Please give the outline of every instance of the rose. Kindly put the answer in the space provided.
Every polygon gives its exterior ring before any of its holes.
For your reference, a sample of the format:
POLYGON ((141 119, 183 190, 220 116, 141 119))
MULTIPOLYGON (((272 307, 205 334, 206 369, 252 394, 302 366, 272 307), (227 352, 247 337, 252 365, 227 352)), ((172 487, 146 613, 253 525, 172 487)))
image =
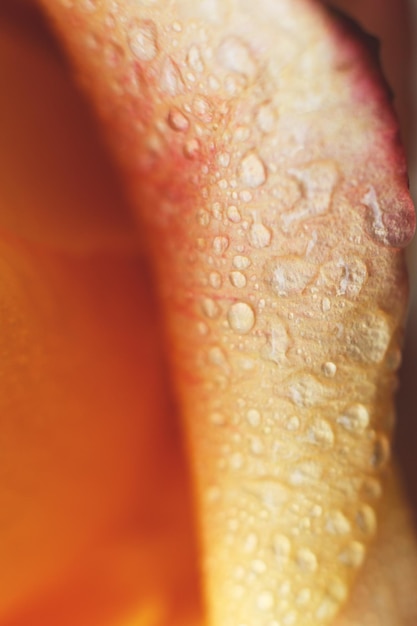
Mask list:
MULTIPOLYGON (((55 256, 53 261, 56 263, 55 272, 49 272, 49 283, 52 293, 57 292, 57 279, 64 284, 63 279, 65 275, 65 281, 66 287, 61 287, 60 293, 62 298, 62 301, 65 302, 65 298, 69 298, 68 293, 69 292, 71 302, 75 299, 83 303, 83 314, 78 313, 78 319, 68 328, 73 331, 73 333, 79 346, 81 337, 86 338, 96 323, 94 317, 98 319, 103 315, 103 311, 100 308, 100 302, 107 290, 102 290, 99 285, 96 284, 97 280, 97 276, 102 275, 97 268, 93 267, 93 271, 90 267, 90 272, 94 271, 89 280, 88 273, 85 277, 85 265, 82 263, 82 272, 75 267, 72 260, 66 263, 60 258, 55 256), (71 274, 77 278, 77 281, 80 281, 87 285, 86 289, 94 290, 95 294, 90 299, 89 307, 85 311, 85 296, 81 297, 84 292, 82 288, 75 287, 72 280, 72 294, 67 285, 71 286, 71 280, 68 280, 68 276, 71 277, 71 274), (64 298, 64 292, 67 291, 67 294, 64 298)), ((350 297, 354 297, 358 295, 355 291, 357 285, 367 277, 360 264, 353 263, 353 270, 352 267, 352 263, 349 267, 349 271, 346 275, 346 269, 344 265, 338 261, 332 261, 325 264, 320 277, 319 285, 323 285, 330 290, 328 295, 333 296, 332 290, 335 285, 337 285, 337 289, 342 293, 335 295, 344 295, 348 294, 350 297), (333 282, 337 279, 337 283, 333 282)), ((297 277, 301 275, 294 273, 294 268, 297 269, 297 254, 294 254, 290 259, 290 261, 284 259, 284 263, 282 262, 277 265, 277 261, 269 259, 267 263, 268 267, 271 271, 272 277, 270 287, 280 297, 292 296, 294 291, 299 285, 297 277), (272 266, 270 269, 269 266, 272 262, 272 266)), ((251 332, 252 328, 248 328, 254 320, 252 318, 253 315, 245 302, 241 303, 241 305, 238 301, 237 306, 232 306, 229 310, 228 321, 232 328, 239 333, 251 332)), ((286 392, 293 401, 295 400, 295 404, 316 402, 315 401, 314 393, 312 396, 312 390, 316 392, 318 387, 312 386, 312 378, 307 376, 289 385, 286 392)), ((243 156, 239 172, 240 171, 241 176, 250 187, 253 187, 263 177, 262 163, 261 166, 253 150, 243 156)), ((373 343, 372 342, 373 335, 370 335, 362 325, 362 320, 358 320, 352 327, 361 338, 361 344, 355 348, 354 343, 352 349, 353 351, 350 355, 353 360, 359 361, 363 360, 363 347, 367 346, 372 348, 371 353, 371 361, 379 358, 379 354, 378 350, 375 352, 372 347, 373 343)), ((261 249, 270 236, 268 233, 268 228, 254 218, 249 236, 252 244, 256 249, 261 249)), ((311 433, 308 429, 307 435, 312 445, 318 445, 320 442, 329 443, 331 438, 328 434, 328 431, 322 423, 319 429, 316 429, 321 423, 317 420, 313 420, 311 423, 312 428, 311 433), (318 435, 320 435, 322 439, 317 440, 318 435)), ((94 368, 89 367, 85 368, 85 361, 88 360, 82 355, 81 363, 85 369, 93 370, 97 381, 98 379, 103 387, 103 380, 109 385, 111 380, 111 376, 106 369, 106 364, 102 365, 97 369, 97 365, 95 361, 93 361, 94 368)), ((223 356, 221 351, 216 349, 216 345, 211 347, 209 355, 211 365, 222 368, 223 373, 227 373, 228 365, 223 356)), ((213 251, 220 256, 225 255, 227 242, 224 241, 225 238, 220 235, 213 238, 213 251)), ((103 353, 102 341, 103 335, 99 330, 94 330, 93 345, 86 351, 88 356, 93 354, 96 360, 98 356, 93 353, 97 348, 101 347, 103 353)), ((326 175, 324 179, 327 185, 329 182, 329 176, 331 181, 336 176, 334 168, 326 161, 320 163, 319 174, 324 171, 326 175)), ((68 391, 65 385, 65 379, 62 373, 60 378, 58 367, 58 372, 54 372, 53 380, 55 385, 58 387, 58 394, 64 395, 68 391), (62 390, 59 389, 61 383, 62 390), (60 382, 64 379, 64 383, 60 382), (54 382, 58 380, 58 384, 54 382)), ((217 310, 212 298, 211 302, 203 301, 203 308, 210 319, 217 316, 217 310)), ((311 167, 306 170, 298 171, 294 171, 294 177, 296 180, 300 180, 300 183, 306 185, 309 179, 305 177, 311 174, 311 167)), ((80 359, 79 349, 73 348, 76 356, 72 356, 72 352, 68 348, 64 341, 65 348, 70 356, 69 360, 71 364, 69 370, 72 374, 70 375, 74 376, 74 362, 77 363, 77 358, 80 359)), ((236 275, 231 273, 232 287, 239 288, 238 286, 243 280, 237 276, 238 272, 242 275, 244 274, 240 271, 245 268, 240 267, 232 271, 237 273, 236 275)), ((281 355, 276 353, 276 329, 274 327, 275 333, 272 337, 271 347, 272 349, 267 356, 272 357, 272 362, 281 355), (275 349, 274 346, 274 340, 275 342, 275 349)), ((343 526, 343 517, 339 515, 332 516, 329 522, 330 526, 334 528, 343 526)), ((378 323, 380 318, 376 318, 371 316, 372 317, 368 321, 371 329, 382 331, 384 326, 378 323)), ((310 553, 304 552, 302 554, 297 552, 297 557, 300 563, 308 564, 312 562, 310 553), (307 553, 309 556, 307 559, 307 553)), ((56 296, 55 294, 52 304, 51 309, 48 309, 49 319, 55 319, 58 315, 56 301, 56 296), (50 312, 52 308, 52 313, 50 312)), ((197 110, 200 116, 203 116, 207 119, 210 112, 200 99, 197 110)), ((107 311, 108 320, 108 324, 115 319, 117 312, 114 308, 109 307, 107 302, 107 307, 103 307, 105 312, 107 311), (107 310, 110 309, 110 314, 107 310)), ((348 424, 353 415, 351 410, 346 410, 340 415, 341 423, 348 424)), ((172 189, 170 186, 170 182, 173 178, 167 178, 162 180, 167 186, 172 198, 172 194, 180 194, 181 190, 172 189)), ((259 418, 253 409, 248 418, 250 425, 255 427, 259 418)), ((129 302, 122 307, 124 311, 141 310, 135 308, 134 304, 128 298, 129 302)), ((282 341, 286 342, 285 333, 288 335, 284 328, 284 333, 279 330, 278 338, 281 343, 278 343, 278 347, 282 347, 282 341)), ((235 454, 231 459, 236 470, 240 470, 238 466, 242 461, 235 454)), ((103 467, 100 463, 100 455, 95 450, 93 467, 97 462, 101 472, 103 467)), ((270 602, 270 597, 265 594, 261 596, 262 600, 262 607, 258 607, 260 611, 265 607, 267 602, 270 602)), ((320 208, 327 202, 322 200, 317 202, 314 209, 319 215, 322 209, 320 208)), ((120 275, 122 275, 126 281, 126 274, 129 275, 128 268, 124 267, 120 268, 121 274, 117 274, 117 279, 120 280, 120 275)), ((213 276, 210 276, 210 286, 217 288, 214 286, 219 281, 218 277, 213 272, 213 276)), ((54 339, 56 340, 52 332, 50 338, 43 338, 42 345, 48 345, 54 339)), ((328 373, 326 375, 333 373, 332 362, 326 362, 327 366, 324 371, 328 373)), ((107 345, 114 349, 114 342, 108 340, 108 328, 106 328, 106 345, 107 345)), ((217 425, 221 427, 222 416, 218 414, 213 418, 217 425)), ((110 429, 112 429, 110 416, 112 415, 111 404, 110 402, 110 408, 106 406, 109 416, 110 432, 114 432, 110 429)), ((302 279, 312 280, 313 276, 309 277, 309 273, 305 274, 301 273, 302 279)), ((372 210, 372 204, 374 201, 372 194, 368 197, 368 204, 370 203, 371 207, 367 207, 372 210)), ((298 216, 300 215, 300 211, 304 210, 302 202, 297 205, 298 216)), ((73 317, 77 312, 77 308, 71 303, 71 311, 73 317)), ((170 69, 171 74, 168 74, 171 80, 168 84, 168 86, 172 85, 172 67, 176 67, 172 65, 170 69)), ((94 515, 97 515, 97 511, 102 512, 98 506, 91 519, 96 523, 94 515)), ((127 420, 130 425, 126 427, 127 432, 129 432, 133 419, 127 420)), ((145 434, 141 432, 138 438, 146 441, 145 434)), ((116 391, 110 391, 110 397, 113 398, 117 395, 116 391)), ((226 57, 227 63, 230 63, 230 57, 227 55, 229 50, 224 51, 222 52, 226 52, 226 57)), ((62 343, 61 333, 62 335, 62 330, 58 330, 57 335, 62 343)), ((284 222, 284 225, 291 226, 291 223, 295 220, 291 219, 292 220, 284 222)), ((51 394, 47 386, 43 396, 49 395, 51 394)), ((36 316, 32 310, 31 315, 36 325, 36 316)), ((236 217, 236 213, 232 210, 230 213, 233 219, 231 221, 236 217)), ((174 120, 177 119, 177 127, 178 125, 178 116, 175 118, 171 118, 172 124, 175 124, 174 120)), ((48 366, 48 359, 40 359, 41 365, 46 361, 48 366)), ((80 409, 77 406, 73 414, 77 415, 80 409)), ((77 394, 81 383, 78 382, 76 386, 77 394)), ((226 161, 226 157, 222 157, 220 162, 225 163, 226 161)), ((207 219, 204 215, 200 215, 203 222, 207 219)), ((31 261, 33 264, 33 251, 29 250, 29 254, 32 253, 31 261)), ((61 324, 62 311, 58 310, 61 324)), ((117 300, 120 305, 120 301, 123 302, 121 295, 117 300)), ((22 258, 20 261, 16 261, 15 264, 22 264, 22 258)), ((361 412, 356 412, 356 418, 361 415, 361 412)), ((153 554, 153 561, 157 562, 157 558, 153 554)), ((367 518, 362 515, 362 523, 367 518)), ((125 295, 126 290, 119 290, 125 295)), ((97 411, 96 405, 93 404, 94 408, 94 411, 97 411)), ((54 465, 59 469, 59 462, 54 465)), ((57 507, 59 512, 63 505, 57 507)), ((112 324, 117 327, 120 327, 120 324, 112 324)), ((323 389, 320 389, 320 394, 324 393, 323 389)), ((105 358, 102 353, 99 358, 105 358)), ((37 262, 40 266, 40 261, 38 257, 37 262)), ((144 322, 141 326, 148 326, 144 322)), ((113 381, 114 386, 117 390, 117 386, 113 381)), ((179 198, 174 196, 174 201, 179 198)), ((324 195, 326 195, 326 189, 324 189, 324 195)), ((160 570, 158 573, 160 578, 161 573, 160 570)), ((105 288, 109 289, 108 283, 105 288)), ((69 411, 69 415, 71 418, 71 411, 69 411)), ((281 547, 283 546, 283 542, 281 540, 281 547)), ((45 272, 45 265, 42 270, 45 272)), ((241 264, 242 260, 239 260, 239 264, 241 264)), ((108 271, 108 267, 103 269, 108 271)), ((39 294, 35 300, 39 299, 39 294)), ((90 474, 94 475, 94 470, 90 474)), ((60 476, 60 481, 62 481, 62 476, 60 476)), ((111 488, 108 493, 112 493, 111 488)), ((313 194, 313 200, 316 198, 313 194)), ((79 519, 79 516, 73 519, 79 519)), ((91 524, 90 528, 95 525, 91 524)), ((264 247, 268 247, 267 243, 264 247)), ((134 323, 131 327, 135 327, 134 323)), ((120 384, 120 380, 116 382, 120 384)), ((275 488, 273 484, 271 488, 275 488)), ((213 496, 213 492, 211 492, 211 496, 213 496)), ((86 532, 84 528, 82 532, 86 532)), ((45 283, 45 278, 42 279, 45 283)), ((376 337, 381 336, 381 333, 376 337)), ((269 350, 268 345, 266 350, 269 350)), ((256 447, 259 451, 259 446, 256 447)), ((48 369, 45 370, 49 373, 48 369)), ((128 374, 125 375, 129 378, 128 374)), ((103 519, 102 515, 99 516, 103 519)), ((126 298, 126 295, 122 297, 126 298)), ((109 523, 106 519, 107 524, 109 523)))

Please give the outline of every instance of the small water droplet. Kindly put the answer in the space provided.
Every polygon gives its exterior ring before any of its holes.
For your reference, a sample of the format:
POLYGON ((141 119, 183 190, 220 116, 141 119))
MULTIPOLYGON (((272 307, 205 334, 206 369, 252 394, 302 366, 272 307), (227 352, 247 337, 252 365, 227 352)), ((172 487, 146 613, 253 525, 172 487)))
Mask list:
POLYGON ((313 376, 309 374, 302 375, 295 377, 289 386, 289 397, 298 407, 311 407, 320 404, 326 398, 326 388, 313 376))
POLYGON ((226 421, 225 415, 217 411, 210 413, 209 419, 212 424, 217 426, 221 426, 225 425, 226 421))
POLYGON ((296 557, 296 563, 300 569, 306 572, 314 572, 317 568, 318 563, 317 562, 317 558, 315 554, 311 550, 307 548, 302 548, 297 551, 296 557))
POLYGON ((229 245, 229 241, 228 237, 224 236, 218 236, 214 238, 213 243, 213 250, 216 255, 220 256, 224 254, 224 253, 227 249, 229 245))
POLYGON ((229 37, 220 44, 217 53, 217 58, 223 67, 230 71, 250 77, 254 75, 256 71, 256 66, 251 52, 247 45, 243 41, 236 37, 229 37))
POLYGON ((220 152, 217 156, 217 163, 222 167, 228 167, 230 163, 230 154, 226 152, 220 152))
POLYGON ((184 154, 187 158, 191 160, 196 158, 198 155, 200 151, 200 144, 198 140, 194 138, 193 138, 189 140, 184 144, 184 154))
POLYGON ((255 533, 251 533, 249 534, 248 534, 244 541, 243 548, 245 552, 250 553, 254 552, 256 549, 258 545, 258 537, 255 533))
POLYGON ((377 433, 374 440, 372 450, 371 461, 371 465, 374 469, 378 470, 385 466, 388 462, 390 458, 391 450, 390 443, 388 437, 382 433, 377 433))
POLYGON ((319 482, 322 476, 322 470, 321 466, 317 463, 313 461, 306 461, 299 464, 295 469, 290 472, 289 477, 289 483, 294 486, 306 486, 311 487, 319 482))
POLYGON ((239 177, 243 184, 251 188, 257 188, 263 185, 266 180, 266 169, 263 162, 255 152, 249 152, 242 160, 239 167, 239 177))
POLYGON ((276 116, 271 104, 272 103, 267 102, 262 104, 259 108, 256 115, 256 123, 259 130, 264 133, 267 134, 273 131, 276 125, 276 116))
POLYGON ((209 283, 213 288, 218 289, 222 286, 222 278, 219 272, 212 271, 209 275, 209 283))
POLYGON ((276 559, 281 567, 289 560, 291 550, 291 543, 287 536, 278 533, 273 536, 272 541, 272 546, 276 559))
POLYGON ((316 418, 310 426, 308 430, 308 440, 312 443, 320 446, 321 447, 331 447, 334 442, 334 434, 332 429, 328 422, 323 419, 316 418))
POLYGON ((337 371, 337 367, 334 363, 329 361, 329 362, 324 363, 322 367, 322 371, 325 376, 329 378, 333 378, 335 375, 337 371))
POLYGON ((134 20, 129 24, 128 35, 128 40, 130 48, 135 57, 141 61, 150 61, 154 59, 158 53, 157 32, 156 26, 154 22, 150 20, 134 20))
POLYGON ((264 612, 269 611, 273 608, 275 602, 273 592, 265 590, 260 592, 257 599, 257 605, 258 609, 264 612))
POLYGON ((240 334, 246 334, 253 328, 256 319, 253 308, 248 304, 244 302, 238 302, 231 305, 228 312, 228 321, 231 329, 240 334))
POLYGON ((189 122, 187 118, 180 110, 176 108, 172 108, 168 115, 168 123, 171 128, 176 131, 182 132, 186 132, 189 127, 189 122))
POLYGON ((348 534, 351 530, 351 526, 349 521, 344 514, 340 511, 333 511, 327 515, 325 528, 328 533, 335 535, 339 535, 348 534))
POLYGON ((300 419, 296 416, 292 416, 288 418, 287 418, 285 422, 285 426, 288 431, 293 432, 299 430, 300 426, 300 419))
POLYGON ((248 422, 251 426, 255 428, 259 426, 261 421, 261 415, 259 411, 255 409, 251 409, 247 411, 246 418, 248 422))
POLYGON ((360 362, 377 364, 382 362, 387 351, 391 338, 391 330, 385 315, 379 312, 374 313, 369 311, 360 315, 351 323, 350 330, 348 335, 347 350, 350 357, 360 362))
POLYGON ((361 433, 368 427, 370 419, 368 410, 363 404, 353 404, 346 408, 342 414, 342 415, 337 418, 337 422, 347 430, 354 433, 361 433))
POLYGON ((311 590, 308 588, 303 588, 299 593, 296 598, 296 604, 299 606, 304 606, 308 604, 310 602, 311 598, 311 590))
POLYGON ((232 285, 237 288, 243 288, 247 285, 247 280, 245 276, 242 272, 238 271, 234 271, 230 273, 229 278, 232 285))
POLYGON ((362 564, 364 560, 365 552, 365 548, 363 544, 357 541, 351 541, 339 555, 339 561, 348 567, 359 568, 362 564))
POLYGON ((241 215, 237 207, 233 205, 230 206, 226 208, 226 214, 229 220, 230 221, 234 223, 239 223, 241 220, 241 215))
POLYGON ((160 86, 163 91, 171 96, 175 96, 181 93, 184 89, 184 85, 179 68, 176 64, 171 58, 167 57, 164 62, 161 70, 160 81, 160 86))
POLYGON ((254 248, 263 248, 269 246, 271 242, 272 236, 272 231, 263 224, 259 222, 256 222, 252 224, 248 234, 249 241, 254 248))
POLYGON ((381 483, 378 479, 371 477, 367 477, 369 478, 364 479, 361 489, 361 494, 364 499, 371 500, 378 500, 382 495, 382 487, 381 483))
POLYGON ((210 123, 213 119, 213 109, 211 105, 207 99, 202 96, 196 96, 193 101, 192 109, 193 107, 193 112, 202 122, 206 123, 210 123))
POLYGON ((279 296, 289 297, 301 294, 314 277, 316 270, 315 266, 310 264, 306 264, 305 260, 297 257, 275 257, 270 260, 267 265, 270 274, 269 283, 274 292, 279 296))
POLYGON ((323 312, 326 313, 330 311, 331 307, 331 303, 329 299, 329 298, 326 297, 322 299, 321 306, 323 312))
POLYGON ((237 452, 233 454, 232 454, 229 460, 230 467, 234 470, 238 470, 242 468, 244 461, 243 456, 241 453, 237 452))
POLYGON ((264 445, 262 441, 259 437, 252 437, 250 446, 251 452, 255 455, 262 455, 264 451, 264 445))
POLYGON ((197 219, 199 224, 204 227, 208 226, 210 222, 210 215, 208 211, 202 210, 200 210, 197 215, 197 219))
POLYGON ((204 70, 204 65, 199 48, 195 45, 192 45, 189 50, 187 56, 187 62, 191 69, 198 73, 202 73, 204 70))
POLYGON ((201 305, 202 310, 204 314, 210 319, 215 319, 219 317, 221 313, 221 310, 219 306, 213 299, 209 298, 203 298, 201 305))
POLYGON ((210 363, 217 366, 222 368, 228 370, 229 366, 226 356, 223 350, 218 346, 212 346, 208 352, 208 356, 210 363))
POLYGON ((370 536, 374 535, 376 531, 377 523, 376 516, 374 511, 369 505, 363 504, 358 510, 356 514, 356 523, 358 528, 366 535, 370 536))
POLYGON ((251 262, 249 258, 245 256, 237 255, 233 258, 233 266, 239 270, 243 270, 248 268, 251 264, 251 262))

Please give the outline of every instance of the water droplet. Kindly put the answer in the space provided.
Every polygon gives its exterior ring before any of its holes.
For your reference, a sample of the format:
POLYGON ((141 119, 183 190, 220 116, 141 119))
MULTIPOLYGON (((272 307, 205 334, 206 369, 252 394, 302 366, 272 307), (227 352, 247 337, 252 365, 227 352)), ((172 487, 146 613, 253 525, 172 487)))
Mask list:
POLYGON ((229 37, 220 44, 217 53, 217 57, 222 66, 228 70, 245 76, 252 77, 256 71, 256 66, 251 52, 247 45, 237 37, 229 37))
POLYGON ((375 469, 379 470, 387 464, 390 458, 391 451, 390 444, 388 437, 382 433, 378 433, 375 437, 372 450, 371 461, 371 466, 375 469))
POLYGON ((200 151, 200 144, 198 140, 194 138, 189 140, 184 144, 184 155, 189 159, 195 159, 198 155, 200 151))
POLYGON ((311 590, 308 588, 303 588, 299 593, 296 598, 296 604, 299 606, 304 606, 308 604, 310 602, 311 598, 311 590))
POLYGON ((251 409, 247 411, 246 418, 249 424, 255 428, 259 426, 261 421, 261 415, 259 411, 255 409, 251 409))
POLYGON ((321 306, 323 312, 325 313, 329 312, 331 308, 331 304, 330 300, 326 297, 322 299, 321 306))
POLYGON ((335 375, 337 371, 337 367, 334 363, 329 361, 329 362, 324 363, 322 367, 322 371, 325 376, 329 378, 333 378, 335 375))
POLYGON ((385 315, 381 313, 366 312, 360 315, 352 322, 347 339, 347 350, 350 357, 358 361, 377 364, 382 362, 387 351, 391 338, 391 330, 385 315))
POLYGON ((255 551, 258 546, 258 542, 259 542, 258 536, 254 533, 249 533, 249 534, 245 539, 243 543, 243 550, 249 554, 255 551))
POLYGON ((346 408, 341 416, 337 417, 337 422, 347 430, 354 433, 361 433, 368 427, 370 419, 368 411, 366 407, 360 404, 354 404, 346 408))
POLYGON ((190 47, 187 56, 187 62, 191 69, 198 73, 202 73, 204 70, 204 65, 199 48, 194 45, 190 47))
POLYGON ((333 511, 327 515, 325 528, 328 533, 335 535, 341 535, 349 533, 351 530, 351 526, 349 521, 344 514, 340 511, 333 511))
POLYGON ((222 286, 222 278, 219 272, 212 271, 209 275, 209 283, 213 288, 218 289, 222 286))
POLYGON ((217 411, 210 413, 209 419, 212 424, 217 426, 221 426, 225 425, 226 421, 224 414, 221 413, 217 411))
POLYGON ((295 611, 291 611, 284 616, 282 622, 282 626, 294 626, 297 620, 297 614, 295 611))
POLYGON ((244 302, 238 302, 231 305, 228 312, 228 321, 231 329, 240 334, 246 334, 252 329, 255 323, 255 314, 253 308, 248 304, 244 302))
POLYGON ((312 487, 317 484, 320 480, 322 476, 322 470, 321 466, 317 463, 313 461, 306 461, 299 464, 295 469, 290 472, 289 477, 289 483, 294 486, 307 486, 312 487))
POLYGON ((248 235, 249 241, 254 248, 263 248, 269 246, 271 242, 272 235, 272 231, 263 224, 259 222, 256 222, 252 224, 248 235))
POLYGON ((213 119, 213 109, 211 105, 206 98, 200 96, 196 96, 193 101, 193 111, 196 116, 200 120, 205 123, 210 123, 213 119))
POLYGON ((281 534, 275 534, 272 539, 272 547, 276 558, 280 566, 283 566, 289 560, 291 549, 291 543, 289 539, 285 535, 281 534))
POLYGON ((364 499, 373 500, 377 500, 381 497, 382 493, 382 487, 380 482, 377 478, 369 477, 364 480, 361 489, 361 494, 364 499))
POLYGON ((233 205, 232 205, 227 208, 226 213, 227 216, 230 221, 234 223, 239 223, 241 220, 241 215, 237 207, 233 205))
POLYGON ((230 163, 230 154, 226 152, 220 152, 217 156, 217 163, 222 167, 228 167, 230 163))
POLYGON ((213 251, 214 251, 216 255, 220 256, 224 254, 224 253, 227 249, 229 245, 229 241, 228 237, 224 236, 218 236, 214 238, 213 243, 213 251))
POLYGON ((163 91, 171 96, 175 96, 181 93, 184 89, 184 85, 179 68, 178 67, 173 60, 167 57, 164 62, 161 70, 160 81, 160 86, 163 91))
POLYGON ((339 561, 348 567, 357 568, 361 566, 364 560, 365 554, 365 548, 363 544, 357 541, 351 541, 339 555, 339 561))
POLYGON ((218 318, 221 313, 221 310, 219 306, 213 299, 209 298, 203 298, 201 303, 201 307, 203 312, 208 318, 213 319, 218 318))
POLYGON ((226 356, 224 352, 220 347, 216 346, 212 346, 208 352, 208 356, 210 363, 217 366, 227 370, 229 367, 228 362, 226 356))
POLYGON ((240 270, 243 270, 248 268, 251 264, 251 262, 249 258, 245 256, 237 255, 233 258, 233 263, 234 267, 240 270))
POLYGON ((341 604, 346 600, 347 594, 347 589, 345 584, 338 578, 334 578, 328 585, 325 596, 316 613, 317 618, 324 621, 333 618, 339 609, 341 604))
POLYGON ((242 272, 238 271, 234 271, 230 273, 229 278, 232 285, 237 288, 242 288, 246 286, 247 282, 247 280, 245 276, 242 272))
POLYGON ((285 422, 285 426, 288 431, 293 432, 299 430, 300 426, 300 419, 296 416, 292 416, 288 418, 287 418, 285 422))
POLYGON ((258 609, 265 612, 269 611, 273 608, 274 604, 274 594, 270 591, 265 590, 260 592, 257 599, 257 605, 258 609))
POLYGON ((252 437, 250 446, 251 452, 255 455, 262 455, 264 451, 264 445, 260 438, 258 437, 252 437))
POLYGON ((314 572, 317 568, 317 558, 315 554, 311 550, 307 548, 301 548, 296 555, 296 563, 300 569, 306 572, 314 572))
POLYGON ((230 467, 234 470, 238 470, 242 468, 244 461, 242 454, 238 452, 232 454, 229 460, 230 467))
POLYGON ((239 177, 243 184, 251 188, 257 188, 263 185, 266 180, 266 169, 263 162, 255 152, 249 152, 242 160, 239 167, 239 177))
POLYGON ((154 59, 158 52, 157 31, 155 23, 150 20, 135 20, 130 23, 128 31, 128 40, 130 48, 135 57, 141 61, 150 61, 154 59))
POLYGON ((318 445, 322 447, 331 447, 334 442, 334 434, 332 429, 330 425, 324 419, 316 418, 311 425, 308 430, 308 440, 312 443, 318 445))
POLYGON ((326 397, 326 388, 313 376, 309 374, 301 375, 295 378, 291 383, 288 390, 290 399, 298 406, 303 407, 311 407, 322 403, 326 397))
POLYGON ((267 134, 273 131, 276 125, 276 116, 271 104, 268 102, 261 105, 258 110, 256 116, 256 123, 259 130, 264 133, 267 134))
POLYGON ((197 215, 197 219, 199 224, 204 227, 208 226, 210 222, 210 215, 208 211, 202 210, 200 210, 197 215))
POLYGON ((368 505, 364 504, 358 510, 356 514, 356 523, 358 528, 366 535, 372 536, 376 532, 377 522, 375 513, 373 509, 368 505))
POLYGON ((168 115, 168 123, 171 128, 176 131, 183 132, 187 131, 189 127, 189 122, 185 115, 177 108, 172 108, 168 115))
POLYGON ((211 503, 216 502, 220 499, 221 494, 221 490, 218 486, 212 485, 207 489, 205 494, 206 500, 206 501, 211 503))

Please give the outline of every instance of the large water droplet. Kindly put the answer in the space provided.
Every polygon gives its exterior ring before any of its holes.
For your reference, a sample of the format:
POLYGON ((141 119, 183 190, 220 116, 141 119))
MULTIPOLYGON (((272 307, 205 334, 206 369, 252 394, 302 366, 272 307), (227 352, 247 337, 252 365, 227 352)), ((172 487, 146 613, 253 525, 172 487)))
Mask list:
POLYGON ((213 299, 209 298, 203 298, 201 305, 202 310, 204 314, 210 319, 214 319, 218 318, 221 313, 221 310, 219 306, 213 299))
POLYGON ((358 528, 366 535, 373 536, 376 530, 377 524, 376 516, 374 511, 369 505, 363 504, 358 510, 356 514, 356 523, 358 528))
POLYGON ((239 169, 239 178, 243 184, 251 188, 257 188, 263 185, 266 180, 266 169, 263 162, 255 152, 250 152, 241 161, 239 169))
POLYGON ((128 40, 130 48, 135 57, 141 61, 150 61, 154 59, 158 53, 157 34, 156 24, 150 20, 135 20, 130 23, 128 31, 128 40))
POLYGON ((351 530, 351 526, 349 521, 344 514, 340 511, 333 511, 327 515, 325 528, 328 533, 335 535, 339 535, 348 534, 351 530))
POLYGON ((202 73, 204 70, 204 65, 199 48, 195 45, 192 45, 189 50, 187 56, 187 62, 191 69, 198 73, 202 73))
POLYGON ((247 282, 245 275, 242 272, 238 271, 234 271, 229 274, 230 281, 233 286, 237 288, 243 288, 246 286, 247 282))
POLYGON ((226 210, 226 214, 229 220, 234 223, 239 223, 241 220, 241 215, 237 207, 233 205, 230 205, 226 210))
POLYGON ((359 568, 362 564, 364 560, 365 554, 365 548, 363 544, 357 541, 351 541, 339 555, 339 561, 348 567, 359 568))
POLYGON ((233 263, 234 267, 240 270, 243 270, 248 268, 251 264, 251 262, 249 258, 245 256, 240 255, 236 255, 233 259, 233 263))
POLYGON ((334 434, 332 429, 330 425, 325 419, 316 418, 311 425, 308 430, 308 440, 312 443, 317 445, 323 448, 329 448, 333 445, 334 441, 334 434))
POLYGON ((175 63, 171 58, 167 57, 164 62, 161 70, 160 81, 160 86, 163 91, 171 96, 175 96, 181 93, 184 89, 184 85, 180 71, 178 67, 175 63))
POLYGON ((324 375, 329 378, 333 378, 335 375, 337 371, 337 367, 334 363, 329 361, 323 364, 322 369, 324 375))
POLYGON ((291 543, 287 536, 278 533, 273 536, 272 541, 272 546, 276 559, 281 567, 288 561, 290 556, 291 550, 291 543))
POLYGON ((229 241, 228 237, 224 236, 218 236, 214 238, 213 243, 213 251, 214 251, 216 255, 220 256, 224 254, 224 253, 227 249, 229 245, 229 241))
POLYGON ((265 590, 260 592, 257 599, 257 606, 259 610, 264 612, 269 611, 274 607, 275 601, 273 593, 270 591, 265 590))
POLYGON ((352 322, 348 336, 347 349, 349 355, 356 360, 367 363, 381 363, 387 351, 391 338, 391 331, 386 317, 381 313, 366 312, 352 322))
POLYGON ((253 308, 248 304, 244 302, 238 302, 231 305, 228 312, 228 321, 231 329, 240 334, 246 334, 252 329, 255 323, 255 314, 253 308))
POLYGON ((222 66, 230 71, 244 75, 249 77, 253 76, 256 70, 256 66, 251 52, 247 45, 237 37, 229 37, 223 41, 218 48, 217 57, 222 66))
POLYGON ((296 563, 301 570, 307 572, 314 572, 317 568, 318 563, 317 562, 317 558, 315 554, 311 550, 307 548, 302 548, 297 551, 296 557, 296 563))
POLYGON ((391 449, 389 439, 385 434, 381 433, 377 433, 374 440, 372 449, 371 460, 371 466, 375 469, 379 470, 387 464, 390 458, 391 449))
POLYGON ((368 427, 370 419, 368 410, 363 404, 354 404, 347 407, 342 414, 342 415, 337 418, 337 422, 350 432, 357 433, 361 433, 368 427))

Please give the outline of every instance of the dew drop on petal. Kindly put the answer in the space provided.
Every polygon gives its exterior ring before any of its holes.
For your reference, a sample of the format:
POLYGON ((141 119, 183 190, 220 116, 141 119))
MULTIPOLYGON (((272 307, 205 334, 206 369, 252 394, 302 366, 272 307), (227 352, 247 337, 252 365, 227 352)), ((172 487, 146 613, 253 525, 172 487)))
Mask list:
POLYGON ((243 41, 236 37, 227 37, 220 45, 217 52, 217 56, 218 60, 223 67, 229 71, 241 74, 249 77, 253 76, 256 70, 256 65, 251 52, 247 45, 243 41))
POLYGON ((252 329, 255 323, 255 314, 253 308, 248 304, 244 302, 238 302, 231 305, 228 312, 228 322, 232 330, 240 334, 246 334, 252 329))
POLYGON ((249 258, 245 256, 240 255, 236 255, 233 259, 233 264, 235 268, 240 270, 247 269, 251 264, 251 262, 249 258))
POLYGON ((133 20, 130 24, 128 30, 128 40, 130 49, 136 58, 141 61, 150 61, 154 59, 158 53, 157 32, 155 23, 150 20, 133 20))
POLYGON ((370 419, 368 410, 363 404, 354 404, 347 407, 341 415, 337 418, 337 422, 348 431, 354 433, 361 433, 368 427, 370 419))
POLYGON ((351 541, 342 551, 339 555, 339 561, 348 567, 357 568, 361 566, 364 560, 365 554, 365 548, 363 544, 357 541, 351 541))
POLYGON ((168 123, 171 128, 176 131, 183 132, 187 131, 189 127, 189 122, 187 118, 180 110, 176 108, 172 108, 168 115, 168 123))
POLYGON ((235 287, 238 288, 242 288, 246 286, 247 282, 247 280, 245 276, 242 272, 238 271, 232 271, 229 276, 231 284, 235 287))
POLYGON ((249 152, 242 160, 239 167, 239 178, 244 185, 253 188, 257 188, 263 185, 266 180, 266 169, 263 162, 255 152, 249 152))

